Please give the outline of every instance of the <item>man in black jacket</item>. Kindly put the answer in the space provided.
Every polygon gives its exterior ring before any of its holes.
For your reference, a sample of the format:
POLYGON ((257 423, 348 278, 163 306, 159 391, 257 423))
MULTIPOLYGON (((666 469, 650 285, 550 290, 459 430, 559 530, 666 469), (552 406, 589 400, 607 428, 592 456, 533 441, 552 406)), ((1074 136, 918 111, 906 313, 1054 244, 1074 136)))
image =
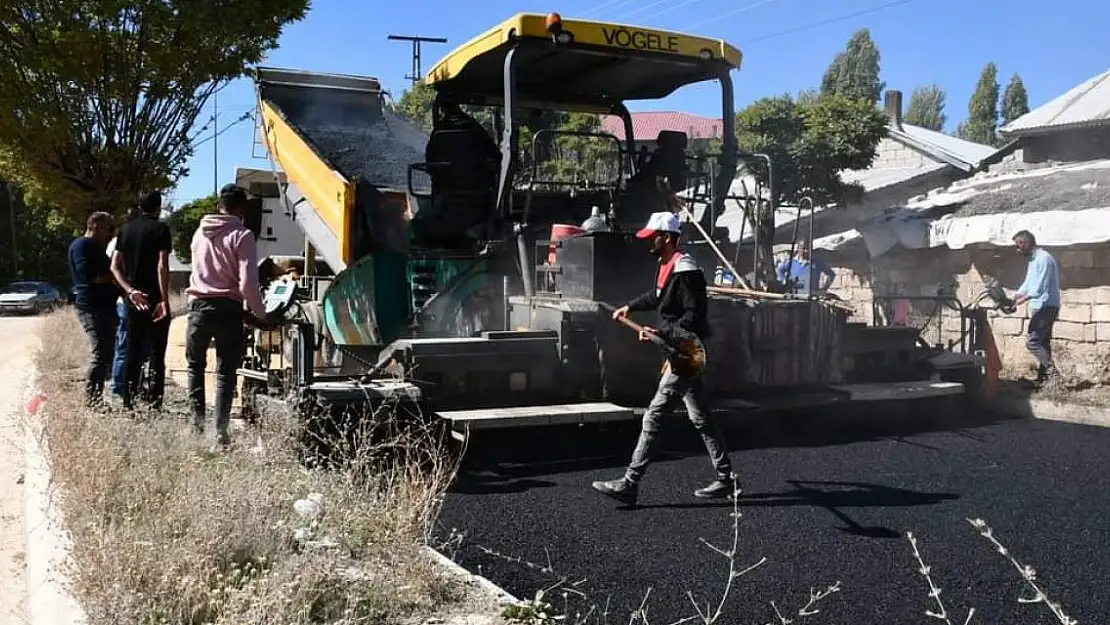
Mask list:
POLYGON ((162 197, 159 191, 144 193, 139 202, 140 213, 121 228, 112 258, 112 271, 130 306, 126 316, 126 342, 122 401, 125 409, 133 409, 136 396, 142 389, 144 398, 151 409, 158 411, 162 408, 165 380, 165 360, 170 322, 169 305, 169 255, 172 250, 172 237, 168 225, 159 218, 162 208, 162 197), (140 388, 141 369, 144 359, 147 363, 150 378, 145 389, 140 388))
MULTIPOLYGON (((659 328, 646 327, 644 332, 652 332, 669 341, 692 333, 704 342, 710 333, 707 317, 706 281, 695 260, 677 248, 681 230, 678 216, 669 212, 653 213, 646 226, 637 233, 637 238, 651 240, 651 253, 659 258, 655 287, 614 311, 613 318, 618 319, 633 311, 658 310, 659 328)), ((593 483, 593 489, 631 506, 637 501, 639 483, 657 450, 662 417, 681 399, 684 403, 690 420, 701 435, 717 477, 710 485, 695 491, 695 497, 705 499, 726 497, 739 491, 720 429, 707 407, 705 383, 701 376, 681 376, 668 368, 662 376, 656 393, 644 415, 640 437, 624 477, 611 481, 593 483)), ((651 340, 642 333, 640 341, 651 340)))

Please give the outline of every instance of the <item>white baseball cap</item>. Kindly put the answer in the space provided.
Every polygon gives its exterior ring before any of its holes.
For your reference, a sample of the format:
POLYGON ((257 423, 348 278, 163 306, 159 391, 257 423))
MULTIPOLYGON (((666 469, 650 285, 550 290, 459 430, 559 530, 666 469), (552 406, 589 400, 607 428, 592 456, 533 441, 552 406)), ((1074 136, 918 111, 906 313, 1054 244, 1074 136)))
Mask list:
POLYGON ((669 212, 658 212, 652 213, 646 225, 636 233, 636 238, 647 239, 653 237, 657 232, 681 233, 681 225, 680 220, 677 214, 669 212))

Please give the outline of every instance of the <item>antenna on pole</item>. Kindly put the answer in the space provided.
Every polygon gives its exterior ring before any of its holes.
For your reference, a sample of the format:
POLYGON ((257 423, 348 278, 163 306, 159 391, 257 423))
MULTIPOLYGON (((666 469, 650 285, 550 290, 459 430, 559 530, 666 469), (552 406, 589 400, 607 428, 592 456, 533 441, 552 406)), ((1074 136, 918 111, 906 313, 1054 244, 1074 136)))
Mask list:
POLYGON ((421 43, 425 42, 430 43, 448 43, 446 38, 399 35, 388 35, 388 40, 401 41, 410 41, 412 44, 412 65, 411 74, 405 76, 405 78, 410 80, 414 86, 422 78, 421 71, 421 43))

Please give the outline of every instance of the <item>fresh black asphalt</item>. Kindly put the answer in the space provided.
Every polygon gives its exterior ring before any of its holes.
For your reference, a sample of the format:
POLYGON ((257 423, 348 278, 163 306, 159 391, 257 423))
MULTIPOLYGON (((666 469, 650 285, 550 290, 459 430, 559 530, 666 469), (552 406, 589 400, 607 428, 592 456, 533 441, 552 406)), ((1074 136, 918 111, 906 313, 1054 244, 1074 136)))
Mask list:
MULTIPOLYGON (((1010 562, 965 519, 983 518, 1019 561, 1036 569, 1037 583, 1080 624, 1110 624, 1110 522, 1106 488, 1110 466, 1110 429, 1043 421, 982 419, 975 427, 938 429, 891 418, 881 431, 869 426, 803 416, 728 428, 733 460, 746 490, 740 502, 738 564, 768 561, 735 582, 719 623, 777 623, 771 600, 794 622, 867 625, 943 622, 926 616, 926 610, 937 610, 905 534, 913 532, 953 623, 962 625, 969 606, 977 611, 972 623, 1041 624, 1060 623, 1044 605, 1018 603, 1033 594, 1010 562), (840 590, 817 603, 820 614, 797 617, 811 590, 838 583, 840 590)), ((695 614, 686 593, 692 591, 702 604, 720 597, 728 562, 701 543, 699 537, 727 551, 731 543, 731 502, 697 502, 691 493, 713 474, 699 440, 678 415, 667 430, 669 454, 651 467, 642 486, 640 506, 628 509, 590 490, 590 481, 618 477, 635 441, 635 426, 600 432, 597 427, 532 429, 524 432, 489 433, 471 443, 462 472, 441 514, 441 531, 463 533, 452 558, 524 599, 562 578, 578 582, 589 598, 568 603, 571 613, 609 604, 609 623, 625 623, 648 589, 650 623, 669 623, 695 614), (552 574, 514 560, 552 566, 552 574)), ((561 609, 561 594, 552 600, 561 609)))

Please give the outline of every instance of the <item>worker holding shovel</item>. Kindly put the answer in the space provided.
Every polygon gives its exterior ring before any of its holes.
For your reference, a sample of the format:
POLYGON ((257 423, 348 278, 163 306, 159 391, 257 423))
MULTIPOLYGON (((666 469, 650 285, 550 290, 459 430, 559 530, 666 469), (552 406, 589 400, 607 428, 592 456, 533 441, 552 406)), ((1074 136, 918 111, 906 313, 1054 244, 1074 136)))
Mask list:
MULTIPOLYGON (((661 378, 657 391, 644 415, 640 437, 624 476, 616 480, 593 482, 594 489, 627 505, 634 505, 637 500, 640 481, 658 449, 659 433, 663 415, 681 401, 685 404, 688 417, 701 436, 716 474, 716 479, 707 486, 694 492, 695 497, 702 499, 722 498, 739 492, 721 431, 707 405, 707 391, 702 374, 689 375, 667 366, 661 378)), ((679 340, 683 335, 695 335, 700 342, 709 336, 706 282, 701 270, 693 259, 677 247, 681 231, 679 217, 670 211, 651 214, 648 224, 635 235, 651 242, 650 252, 659 258, 655 287, 614 311, 613 319, 622 319, 631 311, 658 309, 660 324, 659 329, 644 327, 639 340, 651 340, 647 333, 655 334, 667 341, 679 340)))

